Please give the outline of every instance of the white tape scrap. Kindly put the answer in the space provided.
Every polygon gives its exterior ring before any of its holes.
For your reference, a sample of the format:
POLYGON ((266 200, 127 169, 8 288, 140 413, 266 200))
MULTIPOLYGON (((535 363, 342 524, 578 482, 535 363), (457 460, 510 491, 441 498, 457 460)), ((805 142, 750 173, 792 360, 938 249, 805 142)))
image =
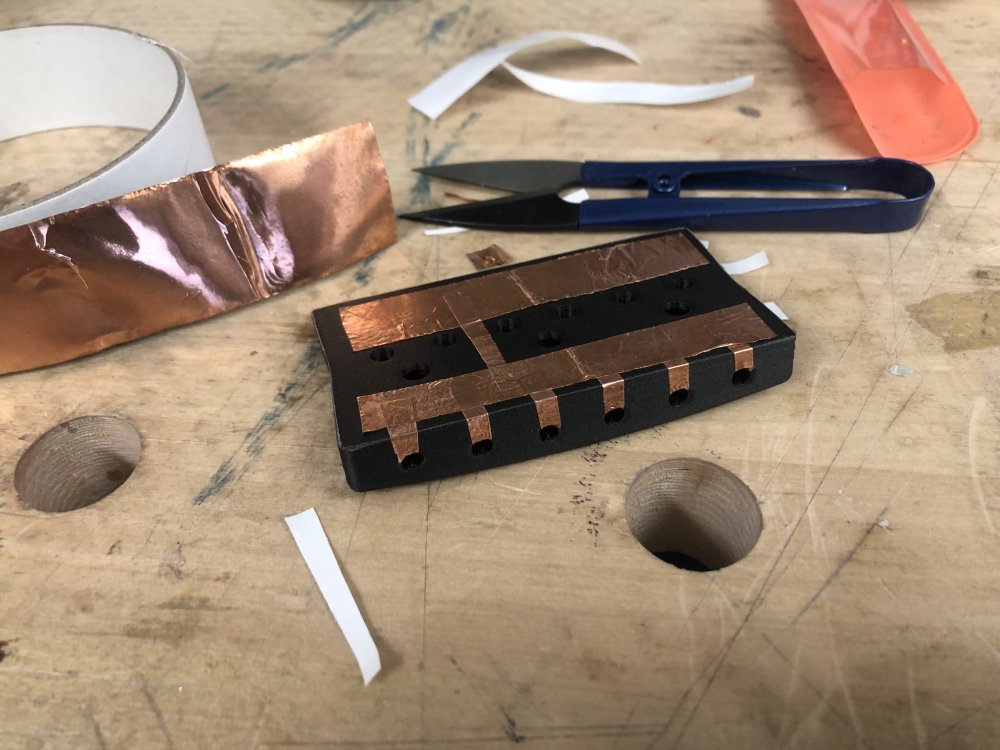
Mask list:
POLYGON ((360 668, 366 686, 381 670, 380 655, 346 581, 314 508, 310 508, 304 512, 284 518, 292 535, 330 610, 348 642, 360 668))
POLYGON ((895 363, 888 368, 888 372, 893 375, 901 377, 908 377, 914 375, 914 370, 904 365, 897 363, 895 363))
POLYGON ((671 105, 693 103, 726 96, 751 88, 754 76, 745 76, 723 82, 695 85, 678 85, 642 82, 569 80, 531 72, 505 62, 509 57, 526 48, 559 40, 573 40, 592 47, 607 50, 639 64, 639 58, 630 48, 612 39, 587 33, 567 31, 544 31, 518 38, 474 54, 448 70, 409 100, 410 105, 430 118, 435 119, 497 67, 502 66, 527 86, 541 93, 571 101, 589 103, 621 103, 655 105, 671 105))
POLYGON ((739 275, 748 273, 764 267, 769 264, 769 260, 765 251, 761 251, 751 256, 736 261, 719 263, 728 275, 739 275))
POLYGON ((772 301, 767 301, 763 304, 781 320, 784 321, 790 320, 788 316, 776 302, 772 301))
POLYGON ((424 231, 425 236, 434 236, 455 234, 468 231, 467 228, 458 226, 448 226, 444 227, 438 227, 426 229, 424 231))
POLYGON ((26 27, 0 31, 0 101, 17 103, 6 107, 0 120, 0 141, 46 131, 73 127, 104 126, 143 129, 149 132, 138 144, 108 165, 68 187, 0 217, 0 229, 18 226, 174 179, 215 165, 189 80, 177 55, 169 47, 129 31, 109 27, 73 24, 26 27))

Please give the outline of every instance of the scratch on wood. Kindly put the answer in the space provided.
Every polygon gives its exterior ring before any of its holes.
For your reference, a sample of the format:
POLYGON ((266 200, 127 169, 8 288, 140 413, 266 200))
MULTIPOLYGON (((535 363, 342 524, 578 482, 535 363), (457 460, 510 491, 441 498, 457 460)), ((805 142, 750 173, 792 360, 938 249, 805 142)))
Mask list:
POLYGON ((168 746, 171 750, 175 747, 174 742, 162 712, 150 690, 146 677, 141 675, 143 692, 147 701, 157 720, 168 746))
MULTIPOLYGON (((844 568, 854 557, 863 546, 869 537, 876 528, 880 528, 879 522, 875 521, 868 528, 851 550, 845 555, 831 574, 827 578, 821 586, 813 595, 799 613, 792 619, 792 625, 796 624, 803 615, 808 611, 831 584, 831 583, 837 579, 844 568)), ((878 518, 882 518, 888 506, 887 506, 878 514, 878 518)))
POLYGON ((268 433, 280 423, 292 406, 303 399, 304 392, 321 362, 321 350, 318 343, 311 343, 290 376, 275 395, 272 406, 245 435, 237 448, 217 469, 209 481, 196 495, 193 504, 200 505, 221 493, 228 485, 244 476, 264 449, 268 433))
POLYGON ((505 724, 503 728, 505 735, 512 744, 517 744, 525 740, 525 736, 518 733, 516 722, 502 706, 501 711, 505 719, 505 724))

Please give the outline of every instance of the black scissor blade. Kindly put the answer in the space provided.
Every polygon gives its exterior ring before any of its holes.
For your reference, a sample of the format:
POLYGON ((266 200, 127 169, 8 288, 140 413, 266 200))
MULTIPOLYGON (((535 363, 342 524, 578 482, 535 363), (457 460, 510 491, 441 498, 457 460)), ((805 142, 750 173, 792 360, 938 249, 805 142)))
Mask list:
POLYGON ((430 223, 485 229, 543 231, 577 229, 579 219, 579 205, 564 201, 554 192, 532 195, 518 195, 492 200, 399 215, 403 218, 430 223))
POLYGON ((513 192, 528 193, 546 190, 556 192, 561 189, 581 182, 583 163, 570 161, 536 160, 507 160, 460 163, 416 168, 416 172, 436 178, 513 192))

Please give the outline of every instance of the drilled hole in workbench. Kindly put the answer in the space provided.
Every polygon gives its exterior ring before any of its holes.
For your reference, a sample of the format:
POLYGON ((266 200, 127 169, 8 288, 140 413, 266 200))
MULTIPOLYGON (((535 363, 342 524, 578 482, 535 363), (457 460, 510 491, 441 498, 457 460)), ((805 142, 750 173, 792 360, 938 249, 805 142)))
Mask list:
POLYGON ((80 417, 56 426, 37 439, 22 455, 15 469, 14 484, 19 497, 28 507, 45 512, 64 512, 86 507, 106 497, 123 485, 133 473, 141 455, 141 437, 131 423, 118 417, 97 415, 80 417))
POLYGON ((625 516, 629 529, 640 544, 660 559, 682 569, 703 571, 720 569, 743 559, 756 544, 763 526, 762 517, 754 494, 736 475, 712 463, 692 458, 679 458, 657 463, 640 472, 628 490, 625 501, 625 516))

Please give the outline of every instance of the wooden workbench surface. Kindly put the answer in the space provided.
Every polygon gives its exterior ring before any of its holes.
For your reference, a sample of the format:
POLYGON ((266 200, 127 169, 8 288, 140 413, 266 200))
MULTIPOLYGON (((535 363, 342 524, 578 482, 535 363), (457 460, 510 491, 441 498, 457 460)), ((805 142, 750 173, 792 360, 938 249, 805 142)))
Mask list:
MULTIPOLYGON (((364 264, 260 305, 64 365, 0 378, 0 748, 382 747, 696 748, 759 747, 982 748, 1000 738, 1000 332, 999 55, 1000 6, 991 0, 913 2, 908 4, 982 119, 983 136, 961 159, 932 166, 939 187, 919 228, 890 235, 706 234, 716 258, 731 261, 765 248, 771 265, 740 279, 760 299, 778 301, 798 333, 794 375, 785 385, 661 428, 481 474, 361 495, 347 488, 335 446, 328 376, 308 316, 315 307, 472 271, 466 253, 497 242, 519 261, 611 239, 615 236, 467 234, 427 238, 419 225, 401 222, 399 243, 364 264), (656 559, 633 538, 625 518, 625 492, 638 471, 666 458, 704 459, 737 474, 757 497, 764 523, 759 540, 744 560, 715 572, 684 571, 656 559), (31 442, 61 421, 92 414, 123 416, 143 438, 139 468, 119 490, 84 510, 49 514, 24 506, 14 489, 14 466, 31 442), (281 518, 314 505, 382 650, 383 672, 366 687, 281 518)), ((409 169, 428 163, 499 158, 717 159, 859 157, 874 151, 791 0, 496 3, 295 1, 108 3, 95 0, 43 0, 0 7, 0 27, 68 21, 126 26, 183 52, 217 160, 224 161, 365 118, 374 122, 399 210, 444 202, 443 187, 415 179, 409 169), (700 83, 756 73, 753 89, 726 99, 678 108, 576 105, 540 96, 498 72, 434 123, 407 107, 406 99, 448 66, 483 46, 552 27, 608 34, 634 47, 643 66, 564 45, 523 55, 528 68, 580 77, 700 83)), ((131 134, 43 137, 2 146, 0 192, 7 201, 38 195, 126 148, 131 134)))

